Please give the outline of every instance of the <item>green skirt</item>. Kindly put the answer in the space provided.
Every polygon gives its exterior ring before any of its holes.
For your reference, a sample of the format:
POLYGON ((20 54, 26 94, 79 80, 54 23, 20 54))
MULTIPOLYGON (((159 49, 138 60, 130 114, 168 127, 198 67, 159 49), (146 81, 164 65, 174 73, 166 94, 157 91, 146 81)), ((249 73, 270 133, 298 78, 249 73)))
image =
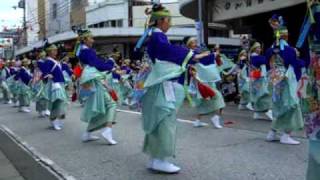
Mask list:
POLYGON ((13 96, 17 96, 19 89, 19 85, 18 81, 16 81, 12 79, 9 80, 8 78, 8 84, 10 91, 13 95, 13 96))
POLYGON ((274 85, 273 96, 272 100, 273 98, 272 110, 274 119, 272 123, 272 128, 276 130, 287 131, 299 131, 303 129, 304 125, 304 123, 302 113, 299 102, 290 92, 292 88, 290 85, 288 80, 283 80, 275 86, 274 85))
POLYGON ((250 81, 246 79, 248 79, 248 77, 242 77, 245 76, 246 70, 242 70, 241 74, 238 77, 238 86, 240 97, 240 104, 242 105, 246 105, 251 102, 250 99, 250 81))
POLYGON ((2 90, 3 98, 6 102, 7 101, 10 99, 10 90, 6 82, 7 81, 1 81, 0 84, 0 89, 2 90))
POLYGON ((44 99, 49 100, 48 94, 49 92, 49 85, 46 84, 41 81, 40 81, 36 83, 32 86, 33 95, 34 93, 33 100, 37 102, 38 101, 44 99))
POLYGON ((111 97, 107 91, 99 80, 94 80, 92 81, 91 82, 92 86, 95 90, 95 91, 92 95, 87 98, 84 104, 84 108, 82 112, 81 119, 83 121, 87 123, 88 123, 87 131, 90 132, 98 130, 105 127, 107 123, 111 123, 115 121, 116 111, 117 104, 116 103, 111 97))
POLYGON ((49 106, 49 103, 47 99, 43 98, 39 99, 37 99, 36 104, 36 110, 37 112, 41 112, 47 110, 49 106))
POLYGON ((253 104, 254 110, 256 112, 265 112, 272 108, 272 98, 269 91, 268 81, 267 78, 261 78, 256 80, 251 81, 250 88, 251 86, 250 93, 250 99, 253 104))
POLYGON ((18 95, 18 99, 20 103, 20 106, 29 106, 30 104, 31 99, 33 95, 33 93, 30 87, 22 82, 20 81, 18 81, 16 94, 18 95))
POLYGON ((120 83, 120 93, 123 100, 124 100, 129 97, 129 96, 132 92, 132 86, 131 88, 129 84, 127 83, 129 83, 126 79, 124 82, 120 83))
POLYGON ((50 115, 50 119, 54 119, 59 118, 65 115, 66 113, 66 106, 67 98, 66 93, 64 87, 64 83, 60 83, 60 84, 59 88, 56 88, 52 87, 54 86, 52 81, 50 81, 47 83, 46 90, 44 91, 48 91, 47 94, 45 92, 44 97, 45 97, 48 95, 49 103, 49 108, 51 112, 50 115))
POLYGON ((175 101, 167 101, 166 98, 163 83, 149 87, 142 99, 142 112, 143 128, 145 132, 145 136, 144 140, 143 151, 148 154, 152 157, 162 159, 169 157, 175 156, 176 138, 177 125, 176 116, 177 110, 182 104, 185 96, 184 91, 182 86, 177 84, 174 89, 175 101))
POLYGON ((53 102, 50 102, 49 109, 50 107, 50 119, 53 120, 55 119, 64 117, 66 113, 66 102, 62 100, 58 99, 53 102))
POLYGON ((207 83, 214 91, 215 92, 215 96, 212 99, 208 100, 203 99, 199 93, 197 93, 196 97, 193 98, 193 101, 196 107, 198 114, 205 114, 214 113, 214 112, 223 108, 226 106, 222 94, 216 88, 215 83, 211 82, 213 83, 207 83))
MULTIPOLYGON (((67 95, 64 87, 64 83, 60 83, 59 82, 60 86, 61 87, 53 89, 53 83, 51 82, 48 83, 49 89, 46 90, 50 91, 48 93, 49 100, 50 102, 54 102, 58 100, 65 101, 63 102, 67 102, 68 98, 67 100, 67 95)), ((44 98, 45 97, 48 95, 44 94, 44 98)))
POLYGON ((307 175, 306 180, 319 180, 320 176, 320 140, 310 140, 309 143, 309 160, 308 164, 307 175))

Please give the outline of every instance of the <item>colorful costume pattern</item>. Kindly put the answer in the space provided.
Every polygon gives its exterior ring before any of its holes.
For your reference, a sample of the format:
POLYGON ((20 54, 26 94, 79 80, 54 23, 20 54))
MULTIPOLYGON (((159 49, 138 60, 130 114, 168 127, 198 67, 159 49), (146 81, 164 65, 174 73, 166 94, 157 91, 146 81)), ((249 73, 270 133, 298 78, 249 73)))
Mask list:
POLYGON ((267 64, 268 64, 265 56, 259 55, 252 55, 250 60, 251 64, 250 73, 250 100, 252 101, 255 113, 256 112, 267 112, 270 108, 271 110, 271 93, 269 89, 269 86, 267 74, 267 64), (254 75, 252 75, 256 72, 260 72, 257 74, 260 74, 259 77, 254 77, 254 75))
POLYGON ((272 109, 274 120, 272 123, 272 129, 277 130, 289 132, 302 130, 303 126, 303 119, 299 99, 297 95, 297 83, 296 76, 294 72, 295 63, 297 63, 296 53, 294 49, 289 46, 284 46, 283 49, 274 47, 269 49, 266 54, 268 59, 270 60, 270 65, 271 67, 269 76, 272 86, 272 109))

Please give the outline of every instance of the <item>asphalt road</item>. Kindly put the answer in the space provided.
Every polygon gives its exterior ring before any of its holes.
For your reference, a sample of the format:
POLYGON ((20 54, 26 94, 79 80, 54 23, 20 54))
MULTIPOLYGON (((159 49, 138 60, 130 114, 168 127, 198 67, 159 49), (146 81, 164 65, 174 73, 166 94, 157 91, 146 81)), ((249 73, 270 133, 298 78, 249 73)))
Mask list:
MULTIPOLYGON (((74 104, 69 105, 67 118, 64 130, 58 132, 51 130, 47 119, 38 119, 35 111, 29 114, 17 113, 17 109, 0 104, 0 124, 4 124, 38 151, 48 157, 58 165, 76 178, 82 180, 141 180, 145 179, 160 180, 187 180, 191 179, 216 180, 303 180, 305 175, 307 160, 307 141, 303 136, 302 131, 296 134, 303 143, 298 146, 290 146, 277 143, 269 143, 264 140, 266 132, 270 129, 270 121, 252 120, 252 113, 248 111, 238 111, 235 105, 229 105, 225 112, 224 121, 234 123, 219 131, 211 126, 203 128, 193 128, 188 121, 179 123, 178 135, 177 154, 176 158, 171 160, 183 168, 180 174, 174 175, 153 174, 145 168, 148 157, 141 152, 143 139, 143 133, 139 114, 126 112, 118 112, 117 117, 118 122, 114 128, 114 135, 119 144, 115 146, 109 146, 102 140, 89 143, 82 143, 79 138, 87 125, 80 121, 81 106, 74 104)), ((179 113, 179 119, 190 120, 194 114, 194 110, 184 106, 179 113)), ((209 122, 208 117, 204 120, 209 122)))

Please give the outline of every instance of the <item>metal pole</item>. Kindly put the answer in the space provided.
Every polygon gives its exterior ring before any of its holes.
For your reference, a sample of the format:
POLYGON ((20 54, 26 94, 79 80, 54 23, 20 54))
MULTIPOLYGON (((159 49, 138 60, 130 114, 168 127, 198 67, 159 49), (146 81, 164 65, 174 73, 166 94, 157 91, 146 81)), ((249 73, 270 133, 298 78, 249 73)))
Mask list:
POLYGON ((208 10, 209 4, 209 0, 203 0, 202 8, 203 10, 202 16, 203 26, 203 42, 206 47, 208 44, 208 40, 209 36, 208 27, 209 18, 208 14, 209 8, 208 10))
POLYGON ((27 45, 27 32, 26 17, 26 0, 23 0, 23 25, 24 33, 23 44, 26 45, 27 45))
POLYGON ((202 6, 202 0, 198 0, 198 23, 197 21, 198 25, 197 23, 198 27, 197 26, 198 34, 198 42, 201 47, 204 43, 203 30, 203 24, 202 9, 203 9, 202 6))
POLYGON ((133 0, 128 0, 128 26, 131 27, 133 26, 133 0))

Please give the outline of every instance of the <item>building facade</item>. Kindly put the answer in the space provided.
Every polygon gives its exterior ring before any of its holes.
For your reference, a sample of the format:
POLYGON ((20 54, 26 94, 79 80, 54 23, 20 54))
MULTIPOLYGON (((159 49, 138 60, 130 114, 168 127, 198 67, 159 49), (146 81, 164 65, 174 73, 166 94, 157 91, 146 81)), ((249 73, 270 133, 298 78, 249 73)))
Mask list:
POLYGON ((128 27, 129 25, 128 23, 129 13, 128 11, 129 9, 127 0, 106 0, 99 3, 95 3, 90 5, 86 8, 86 25, 90 28, 119 27, 128 27))
MULTIPOLYGON (((39 17, 38 12, 38 0, 26 0, 25 3, 26 13, 27 39, 27 44, 30 45, 38 41, 39 39, 40 21, 43 21, 43 18, 39 17)), ((44 3, 44 1, 40 2, 43 3, 44 3)))
POLYGON ((65 32, 70 31, 71 28, 70 21, 71 1, 72 0, 48 0, 47 11, 48 13, 46 14, 47 36, 53 36, 53 35, 65 32))
MULTIPOLYGON (((126 57, 130 57, 137 41, 144 31, 144 25, 146 18, 144 12, 147 3, 142 1, 124 0, 71 0, 67 1, 55 0, 47 0, 45 4, 40 3, 44 8, 38 8, 39 18, 43 12, 49 13, 41 22, 45 24, 45 28, 40 25, 41 39, 39 34, 39 41, 27 47, 19 49, 16 53, 18 55, 29 51, 35 47, 41 46, 42 44, 43 37, 47 37, 50 43, 65 43, 70 48, 74 43, 77 36, 72 30, 82 28, 90 28, 95 38, 95 47, 98 53, 105 54, 109 54, 116 48, 126 57), (69 13, 68 10, 68 1, 70 6, 69 13)), ((180 41, 186 36, 196 36, 196 31, 193 24, 193 20, 185 18, 179 13, 178 3, 170 3, 164 5, 169 8, 173 15, 173 26, 168 33, 169 39, 175 42, 180 41)), ((44 0, 38 0, 38 7, 40 1, 46 1, 44 0)))
MULTIPOLYGON (((179 4, 178 2, 174 2, 172 3, 165 3, 164 6, 169 10, 170 10, 172 17, 172 22, 171 22, 173 27, 194 27, 194 20, 183 16, 179 11, 179 4)), ((136 27, 144 27, 146 20, 145 9, 148 7, 152 7, 149 5, 144 5, 140 6, 133 6, 133 26, 136 27)))
POLYGON ((88 0, 71 0, 71 5, 70 16, 70 25, 71 27, 80 28, 85 28, 86 26, 86 13, 85 9, 89 4, 88 0))
MULTIPOLYGON (((207 0, 203 0, 207 6, 204 6, 207 12, 204 18, 208 19, 208 23, 221 23, 225 24, 237 34, 250 34, 253 38, 263 42, 267 47, 273 42, 273 35, 268 23, 268 20, 274 13, 282 15, 290 32, 290 36, 289 40, 291 44, 294 44, 300 32, 300 27, 306 12, 306 0, 291 0, 289 1, 279 0, 207 0)), ((185 16, 194 19, 198 19, 198 0, 180 0, 180 12, 185 16)), ((211 36, 215 34, 212 30, 211 36)), ((209 29, 209 35, 210 33, 210 27, 209 29)))

